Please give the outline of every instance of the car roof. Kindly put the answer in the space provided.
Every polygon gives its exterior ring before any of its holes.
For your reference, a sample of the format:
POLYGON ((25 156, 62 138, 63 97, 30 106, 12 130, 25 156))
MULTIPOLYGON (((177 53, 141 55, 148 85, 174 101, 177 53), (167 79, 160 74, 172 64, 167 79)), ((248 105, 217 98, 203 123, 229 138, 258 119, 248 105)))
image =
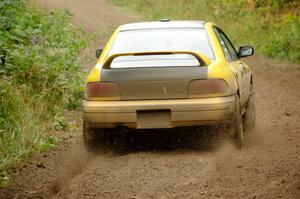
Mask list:
POLYGON ((199 21, 194 20, 176 21, 172 21, 167 19, 163 19, 160 21, 143 22, 135 23, 125 24, 120 27, 120 31, 140 30, 147 29, 151 29, 170 28, 204 28, 204 25, 205 21, 197 20, 199 21))

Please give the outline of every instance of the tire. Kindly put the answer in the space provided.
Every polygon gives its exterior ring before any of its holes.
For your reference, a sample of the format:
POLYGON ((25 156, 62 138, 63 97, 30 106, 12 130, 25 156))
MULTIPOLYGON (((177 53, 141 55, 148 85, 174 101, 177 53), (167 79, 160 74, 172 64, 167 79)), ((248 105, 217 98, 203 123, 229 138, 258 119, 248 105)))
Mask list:
POLYGON ((243 117, 242 119, 241 109, 240 100, 238 96, 236 96, 235 114, 234 115, 233 123, 231 127, 233 133, 232 133, 234 141, 235 145, 236 143, 237 148, 241 148, 243 146, 244 138, 243 117))
POLYGON ((82 127, 84 146, 87 151, 90 152, 94 151, 96 147, 97 138, 96 129, 92 129, 89 125, 88 122, 84 121, 83 122, 83 127, 82 127))
POLYGON ((252 92, 249 97, 246 109, 246 111, 243 117, 244 126, 244 130, 247 131, 253 129, 255 126, 256 115, 256 111, 254 99, 254 93, 252 92))

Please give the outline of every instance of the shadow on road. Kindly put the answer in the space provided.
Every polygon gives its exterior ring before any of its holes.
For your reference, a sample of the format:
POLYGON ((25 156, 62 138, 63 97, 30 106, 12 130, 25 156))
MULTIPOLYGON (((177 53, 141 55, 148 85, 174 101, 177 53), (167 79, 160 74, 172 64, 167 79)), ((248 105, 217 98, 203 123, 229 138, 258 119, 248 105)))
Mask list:
POLYGON ((204 126, 202 127, 189 127, 169 129, 141 130, 133 130, 122 128, 118 128, 113 131, 106 132, 98 134, 98 139, 94 151, 99 152, 108 151, 113 152, 117 155, 122 155, 130 153, 140 152, 145 151, 156 152, 160 152, 180 150, 189 150, 210 152, 218 149, 226 139, 229 139, 224 126, 204 126))

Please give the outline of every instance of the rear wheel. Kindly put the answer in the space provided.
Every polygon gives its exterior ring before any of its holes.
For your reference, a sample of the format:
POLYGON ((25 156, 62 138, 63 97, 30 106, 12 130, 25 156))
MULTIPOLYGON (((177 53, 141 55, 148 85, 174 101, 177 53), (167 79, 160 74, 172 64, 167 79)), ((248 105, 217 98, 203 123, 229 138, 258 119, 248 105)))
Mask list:
POLYGON ((244 127, 244 129, 245 131, 253 129, 255 127, 256 113, 254 98, 254 94, 252 91, 251 94, 249 97, 248 103, 247 104, 246 111, 243 117, 244 127))
POLYGON ((83 122, 83 127, 82 132, 83 130, 83 136, 84 146, 87 151, 93 151, 91 150, 95 149, 97 138, 96 132, 97 130, 90 127, 88 122, 84 121, 83 122))
POLYGON ((233 123, 231 127, 233 138, 235 143, 238 148, 241 148, 243 144, 244 140, 243 120, 242 118, 241 109, 240 100, 238 96, 236 98, 235 113, 233 123))

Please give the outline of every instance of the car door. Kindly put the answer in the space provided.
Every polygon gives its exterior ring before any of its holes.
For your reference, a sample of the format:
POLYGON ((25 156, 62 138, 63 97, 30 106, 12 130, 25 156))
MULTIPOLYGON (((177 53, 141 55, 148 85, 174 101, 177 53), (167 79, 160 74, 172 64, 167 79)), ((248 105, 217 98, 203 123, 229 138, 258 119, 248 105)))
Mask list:
POLYGON ((248 99, 246 87, 245 82, 246 84, 246 77, 247 69, 244 63, 240 60, 239 61, 238 55, 234 47, 229 39, 221 29, 217 27, 215 27, 215 31, 218 39, 223 50, 225 56, 230 66, 234 71, 236 74, 237 81, 239 88, 241 105, 243 106, 247 100, 248 99))

